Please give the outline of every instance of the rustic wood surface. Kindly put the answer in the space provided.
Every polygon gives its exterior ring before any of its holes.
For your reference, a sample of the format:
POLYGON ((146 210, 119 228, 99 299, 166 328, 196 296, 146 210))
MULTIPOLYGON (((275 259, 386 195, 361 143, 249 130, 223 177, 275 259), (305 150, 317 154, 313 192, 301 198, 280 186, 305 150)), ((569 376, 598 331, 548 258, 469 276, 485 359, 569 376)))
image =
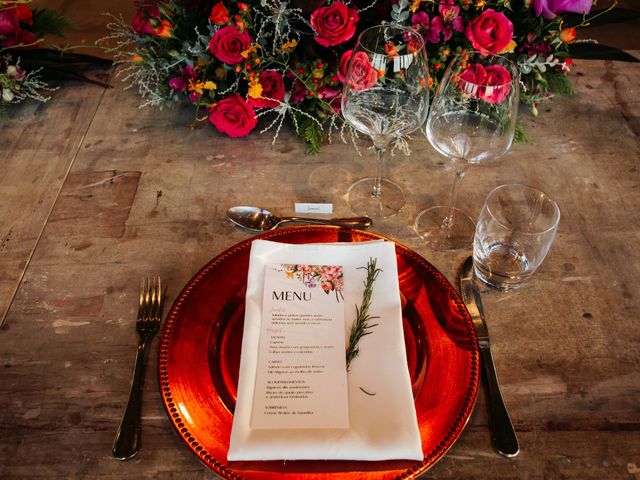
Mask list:
MULTIPOLYGON (((110 456, 112 441, 126 402, 135 353, 134 323, 140 277, 159 273, 168 283, 169 304, 198 269, 222 250, 248 237, 225 220, 224 211, 233 204, 259 205, 283 214, 292 213, 294 201, 333 201, 337 215, 350 214, 342 196, 350 181, 373 171, 371 156, 357 157, 351 145, 328 144, 319 156, 306 156, 300 141, 284 130, 272 147, 270 133, 234 140, 218 135, 210 126, 188 129, 192 113, 187 107, 171 112, 137 109, 138 98, 130 91, 67 83, 46 105, 21 107, 10 124, 0 130, 0 189, 3 199, 0 209, 0 308, 8 311, 0 331, 0 479, 215 478, 177 438, 164 412, 154 369, 157 340, 150 358, 143 408, 143 449, 135 459, 121 463, 110 456)), ((438 479, 640 479, 640 253, 640 172, 640 97, 638 89, 640 66, 613 62, 579 62, 572 77, 579 95, 559 98, 543 106, 539 120, 525 122, 535 144, 517 144, 499 164, 471 169, 461 187, 460 207, 476 216, 488 191, 498 184, 515 181, 542 188, 557 200, 563 213, 558 236, 540 271, 516 293, 504 294, 484 289, 484 302, 494 344, 494 354, 505 397, 521 443, 521 454, 512 460, 500 457, 491 450, 483 392, 471 421, 457 443, 424 477, 438 479)), ((444 201, 454 173, 421 135, 414 135, 411 156, 396 155, 389 162, 389 173, 408 191, 408 207, 395 218, 375 225, 373 231, 390 236, 421 253, 455 283, 456 270, 469 252, 437 253, 423 246, 410 228, 419 210, 444 201)))

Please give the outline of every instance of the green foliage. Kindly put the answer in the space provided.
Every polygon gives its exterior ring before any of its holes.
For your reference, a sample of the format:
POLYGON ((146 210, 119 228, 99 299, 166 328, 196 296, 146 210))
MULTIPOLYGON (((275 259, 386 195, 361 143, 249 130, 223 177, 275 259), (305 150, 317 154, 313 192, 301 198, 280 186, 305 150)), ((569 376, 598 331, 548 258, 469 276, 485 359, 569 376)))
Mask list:
POLYGON ((39 38, 46 34, 50 34, 62 37, 67 30, 77 29, 77 26, 62 14, 56 11, 45 9, 35 9, 33 12, 33 25, 31 29, 39 38))
POLYGON ((558 71, 548 71, 546 77, 547 85, 550 92, 558 94, 575 94, 576 90, 571 83, 569 77, 563 73, 558 71))
POLYGON ((521 143, 532 144, 534 143, 533 139, 526 131, 521 123, 517 123, 515 128, 514 137, 514 143, 521 143))
POLYGON ((307 146, 307 153, 314 154, 318 154, 320 150, 323 140, 323 132, 322 127, 317 120, 308 117, 304 117, 300 123, 299 134, 304 140, 307 146))

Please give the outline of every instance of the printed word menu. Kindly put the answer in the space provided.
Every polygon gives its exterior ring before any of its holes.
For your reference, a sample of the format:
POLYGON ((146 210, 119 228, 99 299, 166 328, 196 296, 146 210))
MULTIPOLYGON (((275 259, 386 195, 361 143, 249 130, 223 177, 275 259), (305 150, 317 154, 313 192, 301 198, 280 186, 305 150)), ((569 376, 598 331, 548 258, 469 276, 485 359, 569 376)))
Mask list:
POLYGON ((277 264, 266 265, 262 315, 257 368, 251 423, 252 429, 333 428, 349 428, 347 381, 345 354, 345 315, 342 294, 344 282, 342 266, 277 264))

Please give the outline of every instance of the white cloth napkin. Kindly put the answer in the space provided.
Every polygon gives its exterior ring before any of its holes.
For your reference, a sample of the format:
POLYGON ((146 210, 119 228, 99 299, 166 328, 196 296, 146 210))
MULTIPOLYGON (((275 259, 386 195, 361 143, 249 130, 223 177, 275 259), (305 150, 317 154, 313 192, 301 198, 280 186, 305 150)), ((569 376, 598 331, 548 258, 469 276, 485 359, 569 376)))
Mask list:
POLYGON ((252 245, 246 295, 246 308, 237 397, 227 460, 293 460, 316 459, 351 460, 378 460, 401 459, 422 460, 423 456, 407 363, 402 324, 395 246, 392 242, 381 241, 348 243, 294 245, 260 240, 255 240, 252 245), (377 266, 383 270, 374 284, 370 314, 379 316, 371 333, 360 340, 360 354, 352 361, 348 375, 349 415, 349 429, 315 429, 251 430, 250 423, 257 365, 265 266, 273 263, 328 265, 342 265, 344 273, 345 328, 347 334, 355 316, 355 306, 361 304, 365 270, 357 270, 365 266, 371 257, 377 258, 377 266), (361 388, 376 395, 366 395, 361 388))

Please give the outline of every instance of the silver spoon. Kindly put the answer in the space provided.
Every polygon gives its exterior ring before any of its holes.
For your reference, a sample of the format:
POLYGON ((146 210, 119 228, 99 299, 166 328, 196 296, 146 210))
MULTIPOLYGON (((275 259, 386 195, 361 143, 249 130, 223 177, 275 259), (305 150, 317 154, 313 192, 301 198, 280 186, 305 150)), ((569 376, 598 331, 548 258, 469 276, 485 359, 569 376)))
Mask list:
POLYGON ((311 218, 290 216, 284 217, 277 217, 269 211, 261 208, 249 206, 236 206, 230 208, 227 212, 228 218, 234 223, 239 226, 252 231, 259 232, 272 230, 284 223, 294 222, 298 223, 328 225, 343 226, 342 227, 368 229, 372 224, 372 220, 367 217, 337 218, 327 219, 311 218))

